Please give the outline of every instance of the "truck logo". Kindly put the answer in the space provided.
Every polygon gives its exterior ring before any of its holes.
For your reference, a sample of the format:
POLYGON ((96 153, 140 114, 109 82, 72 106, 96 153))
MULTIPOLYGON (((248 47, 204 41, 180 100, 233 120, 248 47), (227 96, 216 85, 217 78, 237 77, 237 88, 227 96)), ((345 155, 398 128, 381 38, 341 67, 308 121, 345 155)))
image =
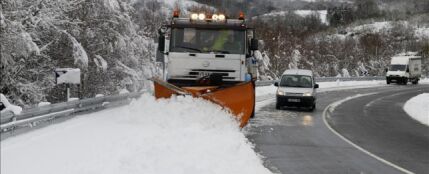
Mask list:
POLYGON ((210 66, 210 62, 206 61, 205 60, 202 64, 203 67, 207 67, 210 66))

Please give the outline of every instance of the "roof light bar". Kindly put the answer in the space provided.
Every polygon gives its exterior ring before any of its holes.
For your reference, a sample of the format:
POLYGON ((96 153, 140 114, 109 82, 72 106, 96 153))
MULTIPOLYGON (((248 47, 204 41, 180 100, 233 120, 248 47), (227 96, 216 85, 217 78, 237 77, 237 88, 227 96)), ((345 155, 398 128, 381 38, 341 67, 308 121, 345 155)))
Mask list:
POLYGON ((219 14, 207 15, 203 13, 193 13, 190 15, 190 19, 195 21, 196 20, 205 20, 218 21, 222 21, 226 20, 226 16, 223 14, 219 14))
POLYGON ((198 20, 199 15, 195 13, 191 14, 191 20, 198 20))
POLYGON ((198 19, 201 20, 205 20, 206 16, 204 13, 200 13, 198 16, 198 19))

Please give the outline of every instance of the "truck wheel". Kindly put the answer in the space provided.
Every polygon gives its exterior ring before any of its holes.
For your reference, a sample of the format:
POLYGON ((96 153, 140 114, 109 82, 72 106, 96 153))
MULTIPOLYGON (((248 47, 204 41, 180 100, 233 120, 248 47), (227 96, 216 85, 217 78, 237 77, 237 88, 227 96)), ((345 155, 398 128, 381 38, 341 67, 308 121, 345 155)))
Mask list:
POLYGON ((390 80, 386 80, 386 83, 389 84, 391 83, 390 80))
POLYGON ((407 85, 408 81, 407 77, 406 79, 405 77, 402 82, 403 85, 407 85))
POLYGON ((419 80, 415 80, 411 82, 413 83, 412 84, 416 85, 416 83, 417 85, 419 80))

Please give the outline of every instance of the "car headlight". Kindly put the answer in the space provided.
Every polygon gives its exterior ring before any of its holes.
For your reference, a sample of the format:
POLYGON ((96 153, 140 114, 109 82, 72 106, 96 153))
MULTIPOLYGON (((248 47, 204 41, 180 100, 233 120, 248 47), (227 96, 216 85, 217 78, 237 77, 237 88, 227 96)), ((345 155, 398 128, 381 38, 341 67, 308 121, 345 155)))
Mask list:
POLYGON ((285 95, 285 92, 278 90, 277 93, 277 95, 285 95))
POLYGON ((302 94, 304 95, 302 96, 312 96, 312 93, 308 92, 306 92, 302 94))

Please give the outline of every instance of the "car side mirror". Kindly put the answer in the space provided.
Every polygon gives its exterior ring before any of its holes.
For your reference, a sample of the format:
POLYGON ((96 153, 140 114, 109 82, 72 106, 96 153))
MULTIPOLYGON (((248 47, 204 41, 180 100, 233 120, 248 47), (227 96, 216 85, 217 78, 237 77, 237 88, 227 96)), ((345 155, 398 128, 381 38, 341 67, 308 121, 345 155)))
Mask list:
POLYGON ((165 37, 164 35, 160 35, 158 39, 158 51, 162 52, 163 54, 165 50, 165 37))
POLYGON ((409 67, 408 69, 407 67, 406 72, 410 72, 409 67))
POLYGON ((314 84, 314 88, 319 88, 319 85, 318 84, 314 84))
POLYGON ((280 83, 276 82, 275 81, 274 86, 278 87, 280 85, 278 84, 280 83))
POLYGON ((257 39, 253 38, 252 40, 251 38, 251 42, 250 49, 253 51, 258 50, 259 45, 258 47, 258 45, 259 41, 257 39))

